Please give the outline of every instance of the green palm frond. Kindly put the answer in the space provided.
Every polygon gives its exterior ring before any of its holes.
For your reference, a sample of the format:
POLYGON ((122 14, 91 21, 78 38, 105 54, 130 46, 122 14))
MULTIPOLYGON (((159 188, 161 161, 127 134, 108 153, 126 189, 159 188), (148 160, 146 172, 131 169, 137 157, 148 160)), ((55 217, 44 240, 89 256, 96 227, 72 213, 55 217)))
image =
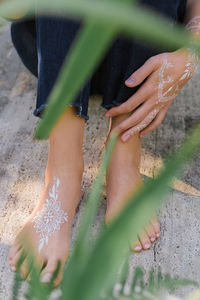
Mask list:
MULTIPOLYGON (((189 286, 198 286, 198 284, 194 281, 186 279, 182 279, 178 277, 172 277, 168 274, 162 274, 160 267, 157 273, 157 275, 153 269, 147 274, 141 267, 137 267, 134 272, 132 282, 127 285, 127 283, 118 281, 115 285, 111 293, 103 296, 101 300, 121 300, 148 299, 150 300, 155 299, 159 299, 160 294, 165 292, 172 293, 179 288, 189 286), (144 279, 147 278, 149 279, 144 279)), ((127 273, 126 276, 127 278, 127 273)))

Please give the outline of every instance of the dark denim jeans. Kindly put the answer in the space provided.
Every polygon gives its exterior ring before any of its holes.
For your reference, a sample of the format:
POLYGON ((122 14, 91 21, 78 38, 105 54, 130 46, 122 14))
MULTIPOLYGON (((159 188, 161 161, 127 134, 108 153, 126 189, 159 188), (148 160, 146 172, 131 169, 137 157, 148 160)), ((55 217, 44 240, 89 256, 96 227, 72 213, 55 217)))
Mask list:
MULTIPOLYGON (((55 83, 63 63, 68 54, 73 41, 81 25, 83 21, 70 18, 40 16, 36 14, 35 18, 31 20, 20 20, 16 21, 11 24, 11 35, 13 43, 24 65, 38 78, 36 107, 32 113, 36 116, 40 117, 47 104, 48 97, 55 83)), ((125 86, 124 81, 150 57, 164 51, 155 47, 151 46, 144 42, 133 40, 119 34, 119 36, 115 39, 105 55, 92 75, 81 89, 72 103, 77 107, 77 114, 88 120, 88 104, 89 96, 93 94, 99 94, 103 96, 101 106, 107 109, 113 106, 118 105, 124 102, 137 91, 141 84, 134 88, 129 88, 125 86)), ((176 23, 183 23, 186 4, 186 0, 140 0, 140 4, 159 12, 170 20, 172 25, 176 23)))

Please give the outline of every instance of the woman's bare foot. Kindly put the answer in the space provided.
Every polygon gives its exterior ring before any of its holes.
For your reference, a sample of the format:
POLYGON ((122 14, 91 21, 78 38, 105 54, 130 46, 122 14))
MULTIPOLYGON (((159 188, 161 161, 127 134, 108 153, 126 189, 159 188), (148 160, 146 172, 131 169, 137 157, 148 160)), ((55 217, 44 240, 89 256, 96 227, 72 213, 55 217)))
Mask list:
MULTIPOLYGON (((82 148, 85 120, 75 114, 75 107, 70 107, 64 113, 52 131, 49 138, 49 151, 48 160, 45 173, 45 186, 40 199, 39 203, 30 216, 16 238, 14 244, 11 248, 8 256, 11 269, 15 272, 17 263, 22 252, 25 247, 22 240, 25 233, 31 241, 38 268, 41 272, 41 282, 49 282, 52 274, 56 268, 59 259, 61 263, 61 268, 53 284, 55 287, 61 282, 63 270, 68 254, 70 235, 70 231, 76 209, 79 203, 81 196, 81 184, 84 167, 84 163, 82 153, 82 148)), ((27 258, 26 256, 20 268, 23 279, 25 279, 30 276, 27 264, 27 258)))
MULTIPOLYGON (((128 196, 142 186, 143 184, 142 178, 139 169, 141 154, 141 148, 140 139, 138 135, 134 135, 125 143, 121 141, 120 137, 118 137, 109 166, 106 177, 107 206, 105 220, 107 224, 119 211, 120 207, 125 203, 128 196)), ((132 250, 139 253, 142 249, 146 250, 150 248, 152 243, 159 237, 160 233, 160 225, 158 221, 156 216, 143 231, 138 234, 138 238, 131 246, 132 250)), ((121 115, 122 116, 115 117, 110 124, 110 129, 112 129, 127 116, 121 115)), ((109 138, 109 134, 108 137, 106 144, 107 144, 109 138)))

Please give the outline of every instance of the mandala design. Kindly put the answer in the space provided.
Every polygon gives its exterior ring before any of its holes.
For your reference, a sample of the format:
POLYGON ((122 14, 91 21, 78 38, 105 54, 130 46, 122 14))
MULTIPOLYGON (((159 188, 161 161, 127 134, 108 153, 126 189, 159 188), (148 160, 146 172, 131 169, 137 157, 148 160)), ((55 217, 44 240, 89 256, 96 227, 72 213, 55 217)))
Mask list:
POLYGON ((49 199, 46 199, 43 207, 41 211, 40 210, 32 220, 35 224, 34 225, 34 229, 35 227, 37 233, 40 235, 40 239, 38 249, 39 253, 43 247, 48 244, 49 237, 57 230, 60 230, 60 225, 63 223, 68 221, 68 215, 61 209, 61 205, 60 201, 56 201, 58 200, 58 187, 60 183, 59 177, 58 179, 54 177, 55 183, 54 183, 52 188, 49 192, 49 199))

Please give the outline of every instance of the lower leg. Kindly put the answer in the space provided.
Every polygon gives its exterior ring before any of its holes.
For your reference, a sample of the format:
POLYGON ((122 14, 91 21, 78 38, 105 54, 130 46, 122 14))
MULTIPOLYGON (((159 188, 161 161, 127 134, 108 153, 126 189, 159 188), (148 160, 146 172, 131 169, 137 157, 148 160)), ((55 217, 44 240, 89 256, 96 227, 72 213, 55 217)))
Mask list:
MULTIPOLYGON (((140 173, 141 147, 140 139, 138 134, 134 134, 127 142, 122 142, 119 135, 117 139, 109 165, 108 170, 106 176, 106 181, 107 185, 106 189, 107 193, 107 199, 106 222, 109 222, 120 210, 130 195, 143 185, 142 177, 140 173)), ((140 251, 143 249, 149 249, 153 241, 159 236, 160 232, 160 227, 156 217, 155 217, 143 231, 138 235, 138 239, 135 241, 133 241, 132 248, 135 251, 140 251)), ((112 118, 110 126, 110 130, 116 127, 121 121, 129 116, 129 114, 125 114, 112 118)), ((109 133, 106 144, 110 138, 109 133)))
MULTIPOLYGON (((20 256, 23 245, 20 238, 24 233, 28 233, 34 247, 34 251, 38 265, 41 270, 41 277, 43 277, 43 281, 48 281, 57 264, 57 260, 61 260, 61 269, 54 283, 55 286, 60 283, 62 276, 62 270, 68 255, 70 231, 76 208, 80 200, 81 194, 81 184, 84 165, 82 150, 85 119, 80 117, 76 113, 76 108, 73 106, 66 109, 52 130, 49 136, 49 148, 48 159, 45 174, 45 186, 37 206, 32 213, 24 226, 16 238, 14 243, 9 252, 9 263, 14 269, 20 256), (57 211, 59 217, 68 216, 59 223, 60 228, 55 230, 51 236, 48 236, 48 244, 44 244, 40 252, 38 246, 41 241, 41 237, 34 226, 37 223, 32 220, 37 220, 38 213, 44 211, 44 205, 48 207, 46 199, 52 201, 51 195, 55 190, 55 177, 59 182, 57 189, 57 199, 55 204, 58 209, 60 201, 60 207, 57 211)), ((27 269, 27 260, 25 259, 21 267, 21 272, 24 278, 28 276, 30 270, 27 269)), ((53 221, 57 222, 58 218, 52 215, 53 221)), ((50 219, 48 220, 51 223, 47 226, 52 226, 50 219)), ((44 215, 42 220, 44 223, 44 215)))

